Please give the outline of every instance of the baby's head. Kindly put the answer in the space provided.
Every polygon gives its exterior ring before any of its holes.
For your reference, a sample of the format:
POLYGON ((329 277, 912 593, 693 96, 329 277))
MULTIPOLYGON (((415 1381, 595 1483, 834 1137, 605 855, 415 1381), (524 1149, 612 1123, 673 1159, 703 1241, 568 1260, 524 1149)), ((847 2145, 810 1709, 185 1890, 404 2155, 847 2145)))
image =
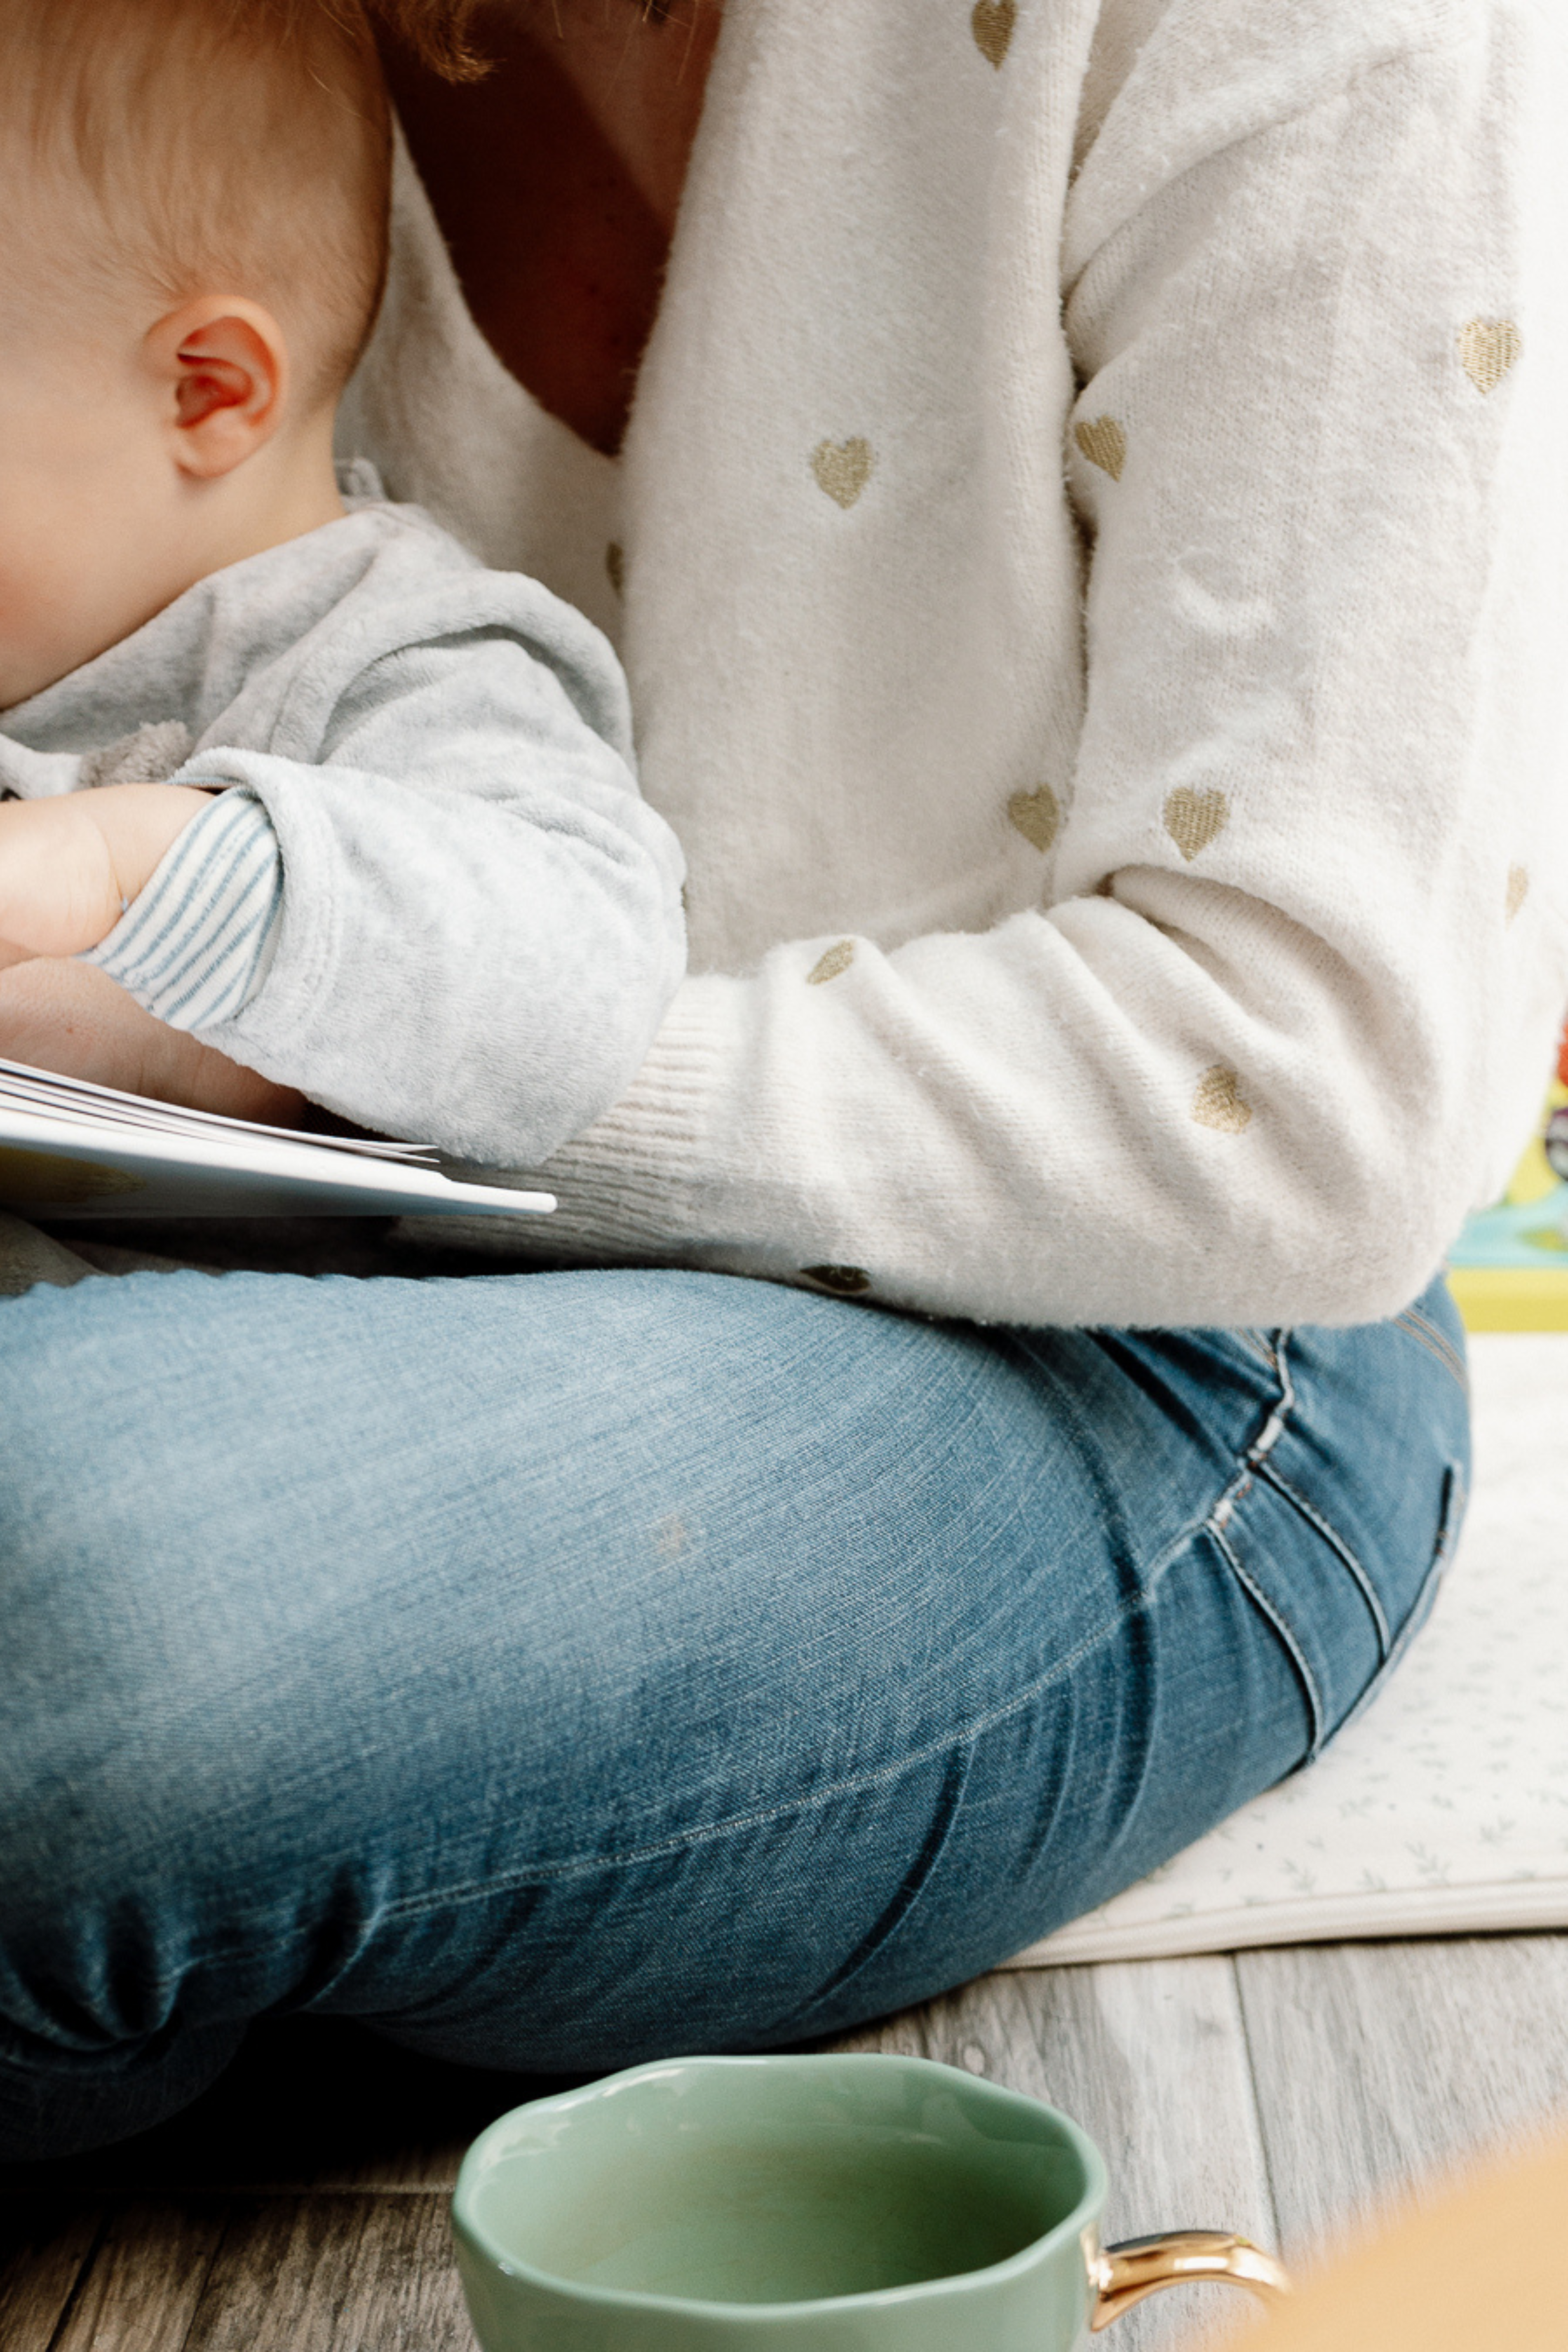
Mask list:
POLYGON ((207 573, 339 515, 330 455, 334 406, 373 322, 384 269, 390 161, 389 109, 360 0, 0 0, 0 710, 29 696, 118 641, 207 573))

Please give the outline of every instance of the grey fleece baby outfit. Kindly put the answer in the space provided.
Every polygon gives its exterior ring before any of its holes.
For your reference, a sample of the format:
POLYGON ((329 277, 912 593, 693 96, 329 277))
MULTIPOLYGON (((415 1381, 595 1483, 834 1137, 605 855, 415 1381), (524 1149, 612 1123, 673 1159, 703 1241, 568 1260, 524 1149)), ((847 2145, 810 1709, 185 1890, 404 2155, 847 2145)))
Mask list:
POLYGON ((418 509, 366 498, 341 520, 205 579, 131 636, 0 719, 0 785, 28 798, 140 779, 225 788, 182 835, 142 894, 91 957, 156 1014, 356 1122, 493 1164, 535 1164, 616 1099, 638 1068, 684 966, 680 850, 636 787, 627 692, 613 652, 594 626, 530 578, 488 571, 418 509))

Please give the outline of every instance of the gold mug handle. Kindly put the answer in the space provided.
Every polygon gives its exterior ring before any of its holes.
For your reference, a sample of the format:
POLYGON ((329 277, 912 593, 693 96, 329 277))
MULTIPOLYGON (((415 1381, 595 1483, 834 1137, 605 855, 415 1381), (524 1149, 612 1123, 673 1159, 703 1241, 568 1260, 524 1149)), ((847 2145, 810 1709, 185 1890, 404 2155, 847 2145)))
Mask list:
POLYGON ((1188 2231, 1121 2242, 1102 2249, 1093 2238, 1086 2242, 1089 2283, 1096 2297, 1089 2322, 1091 2333, 1104 2329, 1142 2298, 1163 2288, 1198 2280, 1214 2280, 1243 2286, 1271 2302, 1290 2294, 1293 2285, 1282 2263, 1245 2238, 1226 2231, 1188 2231))

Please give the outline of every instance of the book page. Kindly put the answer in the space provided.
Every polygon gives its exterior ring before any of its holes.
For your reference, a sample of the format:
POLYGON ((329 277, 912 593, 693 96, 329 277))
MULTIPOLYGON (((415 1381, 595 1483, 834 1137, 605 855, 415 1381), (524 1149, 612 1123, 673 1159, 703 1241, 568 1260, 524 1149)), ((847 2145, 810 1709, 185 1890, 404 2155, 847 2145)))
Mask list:
POLYGON ((550 1194, 447 1178, 432 1146, 383 1139, 308 1135, 209 1114, 63 1076, 0 1057, 0 1207, 45 1219, 197 1215, 536 1215, 555 1207, 550 1194))

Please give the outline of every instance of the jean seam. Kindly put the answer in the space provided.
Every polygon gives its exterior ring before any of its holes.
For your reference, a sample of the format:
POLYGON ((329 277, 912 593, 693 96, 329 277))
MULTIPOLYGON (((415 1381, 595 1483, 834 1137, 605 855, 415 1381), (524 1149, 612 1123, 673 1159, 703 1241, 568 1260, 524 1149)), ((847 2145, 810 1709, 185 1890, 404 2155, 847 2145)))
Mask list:
POLYGON ((1207 1514, 1193 1528, 1194 1534, 1206 1530, 1220 1535, 1228 1524, 1237 1505, 1249 1490, 1258 1473, 1285 1433, 1296 1398, 1288 1359, 1289 1331, 1281 1329, 1275 1334, 1273 1368, 1279 1385, 1279 1395, 1268 1408, 1260 1431, 1246 1450, 1236 1471, 1207 1514))
POLYGON ((1309 1708, 1310 1741, 1306 1762, 1313 1760, 1322 1744, 1325 1711, 1321 1694, 1294 1631, 1246 1569, 1227 1532, 1236 1509, 1260 1476, 1272 1482, 1271 1454, 1288 1430, 1296 1398, 1289 1355, 1290 1330, 1282 1328, 1274 1333, 1274 1366, 1279 1391, 1234 1476, 1218 1499, 1204 1526, 1241 1586, 1276 1633, 1296 1670, 1309 1708))
POLYGON ((1392 1318, 1394 1325, 1403 1329, 1439 1362, 1450 1374, 1468 1401, 1469 1394, 1468 1379, 1462 1360, 1453 1349, 1444 1334, 1411 1307, 1392 1318))
MULTIPOLYGON (((897 1780, 952 1749, 973 1746, 987 1732, 1025 1708, 1150 1607, 1155 1596, 1151 1591, 1143 1592, 1008 1701, 939 1735, 890 1764, 835 1782, 828 1788, 749 1812, 737 1813, 641 1846, 523 1865, 511 1872, 393 1901, 376 1910, 377 1923, 384 1924, 501 1895, 531 1885, 551 1884, 607 1869, 626 1869, 676 1855, 722 1838, 824 1807, 836 1801, 897 1780)), ((297 1927, 264 1942, 245 1940, 246 1956, 252 1958, 285 1949, 297 1940, 297 1927)), ((220 1957, 230 1948, 232 1935, 221 1943, 193 1942, 187 1959, 195 1964, 220 1957)))
POLYGON ((1286 1331, 1276 1331, 1268 1367, 1281 1384, 1280 1396, 1268 1406, 1260 1431, 1242 1454, 1237 1466, 1225 1483, 1215 1501, 1197 1512, 1153 1556, 1145 1572, 1145 1592, 1152 1598, 1173 1563, 1203 1534, 1226 1526, 1232 1509, 1252 1483, 1254 1462, 1264 1459, 1282 1433, 1280 1415, 1295 1404, 1295 1396, 1285 1360, 1286 1331))
POLYGON ((1382 1601, 1356 1553, 1332 1525, 1271 1462, 1260 1465, 1258 1474, 1308 1521, 1334 1551, 1352 1577, 1373 1620, 1378 1633, 1379 1668, 1387 1661, 1394 1639, 1382 1601))
POLYGON ((1468 1392, 1469 1384, 1468 1366, 1462 1348, 1457 1346, 1447 1334, 1425 1312, 1418 1303, 1413 1303, 1395 1320, 1405 1324, 1411 1331, 1422 1333, 1438 1351, 1448 1364, 1460 1386, 1468 1392))
MULTIPOLYGON (((1137 1598, 1008 1701, 941 1734, 894 1762, 834 1783, 828 1788, 751 1812, 735 1814, 639 1847, 525 1865, 514 1872, 392 1902, 376 1913, 380 1922, 403 1919, 470 1900, 496 1896, 532 1884, 554 1882, 610 1868, 626 1868, 666 1858, 732 1834, 818 1809, 834 1801, 898 1779, 955 1748, 974 1745, 984 1735, 1025 1708, 1150 1607, 1155 1595, 1142 1591, 1137 1598)), ((275 1941, 278 1948, 293 1940, 292 1931, 275 1941)), ((247 1944, 250 1954, 263 1948, 247 1944)), ((195 1958, 211 1956, 198 1948, 195 1958)))
POLYGON ((921 1906, 949 1846, 962 1811, 973 1763, 976 1740, 956 1740, 949 1750, 944 1804, 937 1835, 921 1857, 915 1879, 887 1927, 873 1934, 867 1948, 854 1957, 784 2020, 775 2021, 774 2031, 810 2032, 810 2018, 862 1976, 866 1969, 885 1955, 921 1906))
POLYGON ((1307 1701, 1309 1718, 1309 1747, 1302 1764, 1309 1764, 1316 1759, 1323 1743, 1326 1712, 1319 1686, 1293 1630, 1243 1564, 1225 1529, 1212 1525, 1208 1530, 1243 1589, 1276 1633, 1295 1668, 1307 1701))
POLYGON ((1413 1642, 1423 1628, 1436 1598, 1437 1586, 1451 1559, 1464 1517, 1468 1498, 1468 1484, 1458 1465, 1450 1462, 1445 1475, 1442 1508, 1432 1558, 1417 1595, 1387 1656, 1335 1730, 1336 1738, 1370 1706, 1401 1663, 1413 1642))

